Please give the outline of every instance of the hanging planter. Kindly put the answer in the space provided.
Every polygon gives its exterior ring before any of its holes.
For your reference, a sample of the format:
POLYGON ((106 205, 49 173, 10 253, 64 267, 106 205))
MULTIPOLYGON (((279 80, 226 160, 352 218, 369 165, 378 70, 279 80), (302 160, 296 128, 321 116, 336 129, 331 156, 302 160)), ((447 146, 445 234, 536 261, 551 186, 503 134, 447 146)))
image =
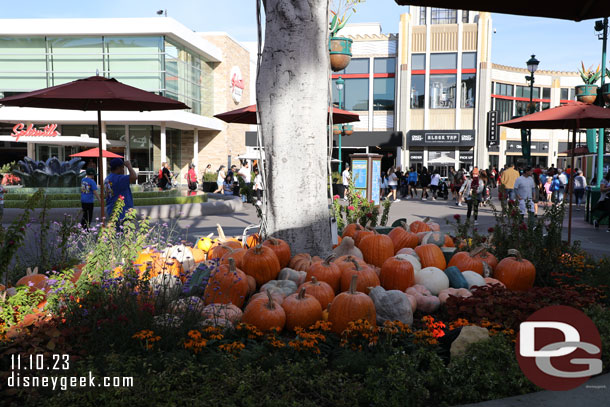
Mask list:
POLYGON ((353 134, 353 125, 349 124, 345 124, 344 127, 344 133, 347 137, 348 136, 353 134))
POLYGON ((576 86, 575 91, 577 100, 584 103, 590 104, 594 103, 597 97, 598 85, 586 84, 582 85, 576 86))
POLYGON ((329 44, 329 51, 330 55, 331 69, 336 72, 345 69, 349 64, 351 60, 352 55, 351 51, 351 47, 353 42, 351 39, 343 37, 330 37, 329 44))
POLYGON ((340 135, 342 131, 341 130, 341 125, 333 125, 333 135, 340 135))
POLYGON ((607 83, 602 86, 602 90, 601 90, 604 100, 606 104, 610 104, 610 83, 607 83))

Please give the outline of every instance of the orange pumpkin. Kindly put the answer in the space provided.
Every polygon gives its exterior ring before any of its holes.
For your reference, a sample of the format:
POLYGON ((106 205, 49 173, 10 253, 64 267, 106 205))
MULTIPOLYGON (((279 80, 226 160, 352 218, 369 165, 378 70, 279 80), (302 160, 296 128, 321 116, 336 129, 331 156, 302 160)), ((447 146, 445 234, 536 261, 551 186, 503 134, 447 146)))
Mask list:
POLYGON ((134 262, 134 267, 139 270, 141 277, 145 273, 147 269, 151 268, 152 269, 157 263, 161 263, 162 254, 154 249, 147 248, 140 252, 134 262))
POLYGON ((205 261, 206 259, 206 254, 203 250, 196 248, 191 248, 192 256, 193 254, 193 259, 195 263, 199 263, 205 261))
POLYGON ((289 263, 288 267, 294 270, 301 271, 307 271, 312 264, 317 261, 322 261, 321 257, 315 256, 312 257, 309 253, 302 253, 294 256, 289 263))
POLYGON ((266 292, 267 298, 265 299, 258 299, 250 302, 244 311, 242 318, 242 322, 248 324, 253 325, 263 332, 268 331, 272 328, 279 328, 281 331, 284 327, 286 322, 286 315, 284 310, 281 305, 276 304, 276 303, 269 291, 266 292))
POLYGON ((353 238, 356 246, 359 247, 360 242, 361 242, 364 237, 372 235, 376 232, 373 231, 375 230, 365 229, 356 232, 353 238))
POLYGON ((342 241, 342 237, 340 236, 338 236, 338 240, 337 244, 335 244, 331 247, 334 249, 340 245, 342 241))
POLYGON ((415 221, 410 224, 409 228, 412 233, 416 233, 425 232, 431 231, 431 230, 430 226, 423 221, 415 221))
POLYGON ((359 248, 362 252, 364 260, 368 263, 376 266, 381 267, 388 258, 393 256, 395 252, 393 243, 391 238, 386 235, 380 234, 373 234, 365 237, 361 242, 359 248))
POLYGON ((444 247, 455 247, 454 241, 453 240, 450 235, 446 234, 445 233, 445 238, 444 247))
POLYGON ((479 254, 481 249, 478 249, 472 252, 466 252, 464 251, 456 253, 452 256, 450 261, 447 267, 455 266, 462 272, 469 270, 474 271, 484 277, 484 270, 483 261, 476 257, 477 254, 479 254))
POLYGON ((248 248, 254 247, 262 242, 262 240, 259 234, 257 233, 253 233, 255 234, 249 235, 247 236, 245 244, 245 247, 248 248))
POLYGON ((242 260, 242 269, 247 275, 251 275, 255 279, 258 286, 260 286, 267 282, 276 278, 280 271, 280 263, 274 251, 267 246, 257 245, 256 247, 248 249, 242 260))
POLYGON ((232 249, 223 256, 220 261, 220 265, 224 265, 223 264, 227 265, 229 264, 229 260, 230 258, 234 259, 237 268, 241 270, 243 259, 243 258, 247 250, 243 248, 238 248, 240 249, 232 249))
POLYGON ((222 265, 211 274, 204 292, 204 301, 206 305, 214 303, 227 304, 232 304, 240 308, 242 307, 244 303, 249 290, 247 278, 244 272, 236 268, 236 261, 232 258, 228 258, 229 265, 222 265))
POLYGON ((259 292, 251 296, 249 303, 253 302, 257 300, 266 300, 268 299, 268 295, 269 293, 277 305, 281 305, 283 302, 285 298, 281 291, 276 290, 274 291, 269 290, 265 291, 259 292))
POLYGON ((376 326, 376 312, 374 304, 371 298, 367 295, 361 292, 356 291, 358 276, 353 276, 350 283, 349 290, 340 294, 335 297, 330 306, 328 317, 328 321, 332 323, 331 330, 340 336, 348 326, 350 322, 360 320, 358 319, 367 320, 372 326, 376 326))
POLYGON ((273 238, 268 238, 263 244, 263 246, 266 246, 272 249, 275 253, 280 263, 281 268, 287 267, 290 262, 291 258, 291 251, 289 246, 284 240, 273 238))
POLYGON ((212 248, 208 251, 207 258, 210 259, 220 259, 226 254, 232 251, 232 250, 242 248, 241 244, 239 242, 231 241, 227 241, 221 244, 213 245, 212 248))
POLYGON ((368 293, 372 287, 375 287, 380 285, 379 277, 375 270, 368 265, 362 266, 355 260, 351 260, 352 265, 351 267, 345 266, 341 273, 341 291, 343 292, 348 290, 350 286, 352 278, 355 274, 358 277, 356 290, 361 292, 368 293))
POLYGON ((389 257, 384 263, 381 268, 380 277, 380 285, 387 290, 395 290, 404 291, 409 287, 415 285, 415 276, 413 266, 411 262, 401 257, 389 257))
POLYGON ((494 255, 486 250, 488 249, 485 249, 475 255, 475 257, 485 262, 490 266, 492 270, 495 270, 498 264, 498 260, 495 255, 494 255))
POLYGON ((440 226, 437 222, 431 221, 432 220, 428 217, 427 217, 422 221, 427 224, 431 231, 440 231, 440 226))
POLYGON ((402 225, 404 226, 399 226, 392 229, 388 234, 393 243, 395 251, 395 255, 400 249, 407 248, 414 248, 419 244, 419 240, 416 234, 412 233, 406 228, 406 224, 402 225))
POLYGON ((334 260, 334 264, 338 266, 341 272, 347 269, 352 270, 354 267, 352 262, 357 262, 360 267, 367 267, 368 265, 363 259, 355 256, 349 255, 344 255, 346 256, 341 256, 334 260))
POLYGON ((536 273, 534 265, 527 260, 522 258, 521 254, 516 250, 512 249, 508 251, 509 256, 516 256, 514 257, 507 257, 501 260, 496 267, 493 277, 501 282, 510 290, 521 291, 525 291, 533 287, 536 273))
POLYGON ((348 224, 344 229, 342 234, 342 238, 344 238, 347 236, 354 238, 355 233, 358 231, 364 230, 364 227, 359 224, 355 223, 351 223, 353 224, 348 224))
POLYGON ((26 272, 26 275, 19 279, 15 285, 16 287, 21 286, 28 286, 30 291, 42 290, 43 289, 48 278, 46 275, 38 273, 38 267, 34 267, 36 268, 32 271, 29 267, 26 272))
POLYGON ((305 281, 310 281, 312 277, 329 285, 335 293, 339 293, 341 286, 341 270, 338 265, 330 261, 334 258, 331 254, 323 261, 316 262, 311 265, 307 271, 305 281))
POLYGON ((425 245, 417 246, 415 250, 420 260, 422 269, 428 267, 435 267, 444 270, 447 266, 445 257, 441 249, 437 246, 433 244, 427 244, 425 245))
POLYGON ((323 281, 318 281, 316 277, 312 276, 310 281, 305 282, 299 287, 299 291, 303 288, 305 289, 307 294, 311 295, 316 298, 319 302, 323 309, 326 309, 329 303, 333 300, 335 296, 335 292, 331 286, 327 283, 323 281))
POLYGON ((247 275, 248 289, 248 294, 251 295, 255 293, 256 293, 256 280, 251 276, 247 275))
POLYGON ((301 288, 298 292, 287 296, 281 305, 285 312, 286 316, 286 322, 285 327, 289 330, 293 330, 297 327, 308 328, 316 322, 322 319, 322 307, 319 301, 313 296, 306 293, 306 288, 301 288))

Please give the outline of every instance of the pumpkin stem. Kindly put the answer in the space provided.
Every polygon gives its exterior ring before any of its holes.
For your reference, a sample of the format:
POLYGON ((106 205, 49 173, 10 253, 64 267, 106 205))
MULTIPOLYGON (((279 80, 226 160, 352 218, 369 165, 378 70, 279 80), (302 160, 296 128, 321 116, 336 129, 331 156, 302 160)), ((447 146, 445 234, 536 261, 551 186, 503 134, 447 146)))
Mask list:
POLYGON ((298 301, 299 300, 301 300, 305 299, 306 292, 306 288, 304 286, 299 292, 297 296, 298 301))
POLYGON ((428 223, 431 219, 430 217, 425 217, 423 220, 424 223, 428 223))
POLYGON ((408 231, 409 231, 409 229, 408 225, 406 221, 401 221, 400 223, 403 228, 408 231))
POLYGON ((488 263, 486 261, 482 261, 483 267, 483 275, 485 278, 490 277, 491 277, 492 273, 492 270, 488 263))
POLYGON ((477 256, 477 255, 481 254, 486 251, 486 248, 484 246, 480 246, 476 248, 471 252, 470 251, 470 256, 473 257, 477 256))
POLYGON ((356 293, 357 281, 358 276, 355 273, 352 277, 350 284, 349 291, 350 294, 354 294, 356 293))
POLYGON ((330 264, 335 258, 336 257, 334 253, 331 253, 330 255, 325 258, 324 263, 327 266, 331 265, 330 264))
POLYGON ((314 276, 312 276, 311 279, 312 284, 315 285, 319 285, 317 278, 314 276))
POLYGON ((271 294, 271 290, 267 289, 266 292, 268 299, 267 308, 272 310, 275 309, 275 304, 273 298, 271 294))
POLYGON ((280 243, 276 238, 270 237, 266 240, 269 241, 273 246, 277 246, 281 244, 280 243))
POLYGON ((233 273, 237 272, 236 271, 236 267, 234 258, 230 257, 228 260, 229 264, 229 271, 233 273))
POLYGON ((514 249, 509 249, 508 251, 508 255, 511 255, 516 257, 518 261, 522 261, 523 259, 522 255, 521 254, 518 250, 514 249))
POLYGON ((261 242, 254 247, 254 253, 257 254, 257 255, 262 253, 263 249, 261 242))
POLYGON ((356 271, 360 271, 361 268, 360 268, 359 264, 356 259, 350 256, 350 258, 346 260, 353 263, 356 271))

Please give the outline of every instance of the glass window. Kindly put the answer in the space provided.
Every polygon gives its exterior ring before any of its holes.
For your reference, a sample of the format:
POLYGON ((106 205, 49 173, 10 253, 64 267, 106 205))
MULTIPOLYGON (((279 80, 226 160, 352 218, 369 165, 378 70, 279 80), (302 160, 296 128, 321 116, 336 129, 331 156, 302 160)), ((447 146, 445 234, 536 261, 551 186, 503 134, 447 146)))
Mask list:
POLYGON ((348 66, 346 67, 345 72, 347 74, 364 74, 369 73, 369 58, 357 58, 351 60, 348 66))
POLYGON ((344 107, 346 110, 359 111, 368 111, 369 97, 369 79, 353 78, 355 79, 345 79, 344 93, 344 107))
POLYGON ((498 121, 499 123, 507 121, 511 119, 513 115, 513 100, 507 100, 495 98, 495 108, 499 113, 498 121))
POLYGON ((89 77, 95 75, 97 70, 102 76, 104 71, 103 50, 103 44, 102 37, 49 37, 47 41, 50 55, 50 65, 49 70, 52 71, 50 79, 50 85, 53 86, 69 82, 77 79, 89 77))
POLYGON ((569 91, 569 100, 576 100, 575 95, 575 88, 570 88, 569 91))
POLYGON ((424 108, 425 90, 425 75, 421 74, 411 76, 411 109, 420 108, 424 108))
POLYGON ((430 54, 430 70, 439 69, 457 69, 457 53, 437 53, 435 54, 430 54))
POLYGON ((170 169, 174 174, 178 174, 181 169, 181 131, 177 129, 166 128, 166 148, 167 158, 170 169))
POLYGON ((461 74, 461 108, 475 108, 475 103, 476 79, 476 74, 461 74))
POLYGON ((374 58, 374 73, 395 73, 396 69, 396 59, 392 57, 393 58, 374 58))
POLYGON ((425 54, 412 54, 411 69, 414 70, 425 70, 425 54))
MULTIPOLYGON (((44 37, 0 37, 0 91, 29 91, 47 87, 46 70, 46 46, 44 37)), ((6 92, 4 96, 8 96, 6 92)))
POLYGON ((82 134, 86 134, 92 138, 97 138, 98 134, 97 125, 61 125, 61 136, 74 136, 78 137, 82 134))
POLYGON ((429 89, 430 95, 430 108, 455 108, 456 74, 450 74, 448 75, 430 75, 430 85, 429 89))
POLYGON ((563 100, 569 100, 569 89, 567 88, 561 88, 560 93, 560 99, 563 100))
POLYGON ((499 95, 508 96, 513 96, 513 85, 506 84, 500 83, 496 83, 496 87, 495 94, 499 95))
POLYGON ((160 35, 155 37, 104 37, 104 47, 106 54, 106 58, 105 65, 108 72, 106 76, 113 77, 129 85, 153 92, 159 92, 162 88, 162 53, 163 38, 160 35))
POLYGON ((476 69, 476 53, 472 52, 464 52, 466 53, 462 53, 462 69, 476 69))
POLYGON ((431 8, 431 24, 457 24, 457 10, 448 9, 442 8, 431 8))
POLYGON ((468 10, 462 10, 462 23, 468 23, 468 18, 469 14, 468 10))
MULTIPOLYGON (((521 86, 517 85, 516 90, 516 97, 530 98, 530 87, 528 86, 521 86)), ((536 99, 540 98, 540 88, 534 86, 533 91, 533 98, 536 99)))
POLYGON ((394 111, 395 90, 395 78, 374 78, 373 89, 374 89, 373 94, 373 110, 394 111))
POLYGON ((538 111, 540 111, 540 103, 536 102, 532 103, 534 104, 534 111, 529 113, 528 109, 529 101, 515 101, 515 105, 516 113, 517 116, 522 116, 538 111))
POLYGON ((129 139, 130 147, 130 159, 134 168, 138 168, 141 171, 154 171, 156 165, 153 161, 153 137, 158 140, 159 139, 160 129, 158 126, 135 125, 133 126, 129 126, 129 131, 130 135, 129 139))
POLYGON ((543 99, 550 99, 551 95, 551 89, 546 87, 544 87, 543 90, 543 99))
POLYGON ((419 22, 420 25, 426 25, 426 7, 420 7, 420 11, 419 22))
POLYGON ((545 110, 550 108, 550 102, 542 102, 542 110, 545 110))
POLYGON ((125 126, 123 125, 107 125, 106 128, 106 135, 107 139, 111 140, 124 141, 126 140, 125 130, 125 126))

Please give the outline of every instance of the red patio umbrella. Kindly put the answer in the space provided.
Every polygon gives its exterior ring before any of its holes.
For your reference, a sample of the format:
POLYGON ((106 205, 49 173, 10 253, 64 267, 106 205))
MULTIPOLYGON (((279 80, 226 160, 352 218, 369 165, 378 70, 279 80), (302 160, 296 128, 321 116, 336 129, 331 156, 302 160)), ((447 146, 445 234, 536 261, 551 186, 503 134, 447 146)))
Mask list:
POLYGON ((398 5, 407 5, 465 10, 473 10, 530 16, 554 18, 577 21, 610 16, 610 3, 606 0, 589 0, 581 2, 563 2, 559 5, 556 0, 539 0, 534 2, 529 0, 495 1, 480 0, 395 0, 398 5))
MULTIPOLYGON (((579 102, 571 102, 563 105, 524 116, 505 122, 499 124, 499 126, 522 129, 564 129, 573 130, 573 138, 572 143, 573 149, 576 144, 576 133, 579 129, 596 128, 606 128, 610 127, 610 109, 606 109, 598 106, 579 102)), ((569 182, 569 192, 570 196, 569 207, 568 242, 571 243, 572 201, 573 183, 574 177, 571 176, 569 182)), ((571 167, 574 168, 575 158, 575 154, 572 154, 571 167)))
MULTIPOLYGON (((100 153, 99 148, 91 148, 93 149, 86 150, 78 153, 72 154, 71 153, 70 157, 96 158, 100 158, 100 153)), ((116 154, 106 150, 102 150, 101 156, 105 158, 123 158, 123 156, 116 154)))
MULTIPOLYGON (((215 115, 213 116, 228 123, 252 124, 253 125, 257 124, 256 110, 257 110, 256 104, 215 115)), ((355 113, 337 108, 333 108, 332 113, 333 123, 336 124, 346 123, 359 121, 359 115, 355 113)))
MULTIPOLYGON (((98 123, 99 154, 98 158, 102 163, 101 111, 147 111, 185 109, 191 109, 181 102, 130 86, 117 81, 116 79, 97 76, 90 77, 43 89, 11 96, 0 100, 0 105, 74 110, 97 111, 98 123)), ((102 220, 104 218, 104 167, 100 165, 99 177, 102 220)))

